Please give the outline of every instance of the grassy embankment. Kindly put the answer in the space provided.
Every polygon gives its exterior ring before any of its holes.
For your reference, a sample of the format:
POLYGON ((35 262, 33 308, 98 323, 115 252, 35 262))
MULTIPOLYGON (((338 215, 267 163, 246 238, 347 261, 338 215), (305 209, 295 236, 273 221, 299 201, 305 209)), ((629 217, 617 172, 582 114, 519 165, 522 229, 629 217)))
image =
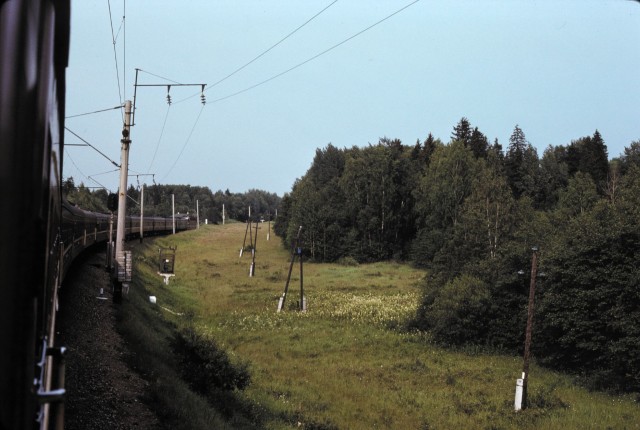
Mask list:
POLYGON ((515 380, 521 372, 521 357, 468 352, 452 352, 429 343, 428 335, 404 332, 400 327, 412 316, 419 299, 417 283, 425 273, 403 265, 388 263, 354 266, 304 263, 304 286, 309 312, 302 313, 295 311, 299 293, 299 265, 294 266, 285 312, 276 313, 277 301, 283 291, 291 257, 274 234, 266 241, 267 223, 259 226, 255 277, 248 277, 251 252, 239 258, 246 225, 237 223, 224 226, 205 226, 197 231, 147 241, 142 245, 134 245, 135 283, 122 308, 120 326, 135 352, 132 362, 147 374, 153 402, 172 428, 370 429, 375 428, 406 429, 531 429, 640 428, 640 406, 635 398, 593 393, 575 386, 570 378, 532 365, 530 373, 530 409, 517 413, 513 411, 515 380), (175 371, 176 355, 169 345, 175 331, 189 326, 227 353, 231 361, 250 371, 251 383, 244 391, 217 390, 202 397, 193 393, 175 371), (157 246, 177 245, 176 274, 167 287, 156 273, 157 246), (157 305, 149 304, 149 295, 157 296, 157 305))

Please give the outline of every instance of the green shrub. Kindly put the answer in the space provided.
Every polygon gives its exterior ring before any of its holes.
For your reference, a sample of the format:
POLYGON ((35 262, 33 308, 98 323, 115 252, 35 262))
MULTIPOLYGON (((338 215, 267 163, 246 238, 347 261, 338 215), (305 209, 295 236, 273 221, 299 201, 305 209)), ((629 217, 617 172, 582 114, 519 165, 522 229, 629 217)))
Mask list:
POLYGON ((247 364, 233 364, 226 353, 217 346, 215 341, 200 334, 192 327, 188 327, 176 333, 172 343, 173 350, 177 354, 181 372, 183 377, 195 392, 210 396, 220 390, 227 391, 246 388, 250 382, 250 376, 247 364))
POLYGON ((490 294, 486 284, 479 279, 466 274, 458 277, 448 282, 440 289, 432 293, 431 300, 424 311, 427 322, 436 340, 447 344, 460 345, 468 342, 475 343, 478 338, 482 338, 487 326, 488 319, 487 315, 490 299, 490 294))
POLYGON ((359 265, 358 261, 353 257, 349 256, 346 256, 341 258, 336 262, 340 265, 345 266, 350 266, 354 267, 359 265))

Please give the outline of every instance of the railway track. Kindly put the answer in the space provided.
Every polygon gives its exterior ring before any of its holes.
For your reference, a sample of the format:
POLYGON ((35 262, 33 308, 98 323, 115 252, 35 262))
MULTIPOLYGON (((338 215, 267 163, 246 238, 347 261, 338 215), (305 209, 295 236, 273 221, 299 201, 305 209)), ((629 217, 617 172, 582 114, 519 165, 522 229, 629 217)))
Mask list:
POLYGON ((66 360, 66 379, 67 397, 65 401, 65 430, 158 429, 162 427, 158 419, 147 403, 146 393, 147 383, 127 363, 129 352, 126 344, 116 330, 116 317, 121 307, 113 304, 109 276, 104 268, 105 252, 89 251, 74 263, 61 289, 61 309, 59 333, 68 349, 66 360), (100 297, 101 287, 104 293, 100 297))

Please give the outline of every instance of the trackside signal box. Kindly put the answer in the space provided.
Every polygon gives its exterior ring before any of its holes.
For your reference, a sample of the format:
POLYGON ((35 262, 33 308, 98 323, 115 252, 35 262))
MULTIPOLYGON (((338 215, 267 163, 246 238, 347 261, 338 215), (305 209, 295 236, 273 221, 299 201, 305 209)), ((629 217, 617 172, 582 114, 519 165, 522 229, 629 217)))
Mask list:
POLYGON ((170 247, 168 248, 159 248, 159 272, 167 274, 174 274, 175 255, 176 247, 170 247))
POLYGON ((169 247, 167 248, 159 248, 159 257, 158 274, 164 277, 164 281, 168 286, 169 277, 174 276, 175 254, 177 247, 169 247))

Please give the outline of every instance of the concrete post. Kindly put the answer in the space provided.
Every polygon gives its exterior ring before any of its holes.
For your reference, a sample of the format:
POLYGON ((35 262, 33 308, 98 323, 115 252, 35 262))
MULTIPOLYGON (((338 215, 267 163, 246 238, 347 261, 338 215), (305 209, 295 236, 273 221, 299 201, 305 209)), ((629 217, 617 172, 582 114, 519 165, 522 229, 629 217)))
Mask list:
POLYGON ((126 204, 126 199, 128 175, 128 169, 129 149, 131 141, 129 138, 130 134, 131 106, 131 101, 127 100, 125 103, 125 123, 122 131, 121 148, 120 180, 118 194, 118 210, 117 219, 116 242, 116 256, 121 254, 124 250, 125 232, 126 204))

